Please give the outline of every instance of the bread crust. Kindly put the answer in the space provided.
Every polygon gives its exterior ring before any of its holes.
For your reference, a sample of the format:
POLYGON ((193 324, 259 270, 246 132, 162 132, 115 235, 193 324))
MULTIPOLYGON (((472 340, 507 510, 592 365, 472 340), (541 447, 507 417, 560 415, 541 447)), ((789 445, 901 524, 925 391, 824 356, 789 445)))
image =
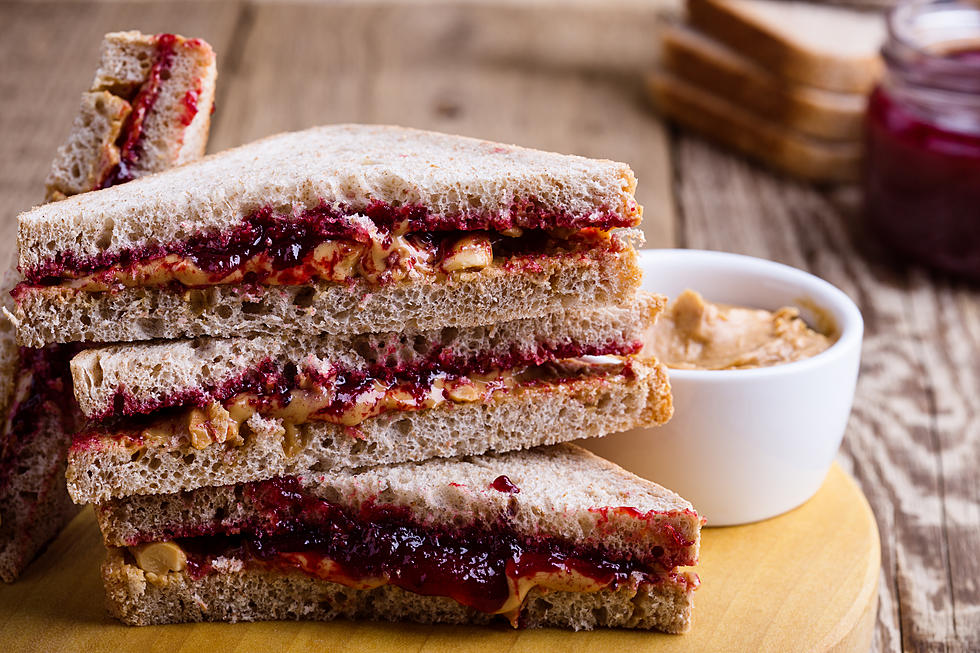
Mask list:
POLYGON ((324 422, 300 424, 296 438, 304 444, 298 452, 291 451, 280 420, 252 417, 247 424, 250 432, 243 445, 213 444, 202 450, 195 449, 184 439, 142 445, 122 439, 81 446, 77 443, 70 453, 67 479, 70 494, 77 503, 97 503, 124 496, 179 492, 202 487, 261 480, 277 476, 335 472, 345 469, 454 456, 508 451, 604 435, 644 425, 663 424, 673 413, 667 370, 657 363, 633 361, 634 377, 587 378, 551 386, 532 386, 505 393, 489 403, 444 404, 428 410, 386 412, 362 422, 355 430, 324 422))
POLYGON ((642 212, 633 195, 637 181, 627 164, 538 151, 463 137, 390 126, 364 125, 334 125, 274 136, 97 193, 79 195, 53 205, 38 206, 19 215, 20 270, 32 270, 60 255, 84 258, 148 245, 181 242, 195 234, 231 231, 242 224, 242 219, 264 207, 271 207, 280 218, 326 207, 364 211, 379 201, 393 207, 422 207, 431 215, 453 220, 476 213, 504 217, 521 213, 515 202, 530 202, 545 215, 558 214, 589 218, 613 215, 636 225, 642 212))
MULTIPOLYGON (((758 20, 751 10, 745 8, 736 0, 687 0, 687 8, 691 23, 702 31, 755 61, 784 78, 802 84, 844 93, 869 93, 877 80, 883 65, 876 49, 879 44, 869 42, 866 55, 839 55, 812 50, 794 38, 792 25, 784 29, 774 29, 763 21, 758 20)), ((853 10, 835 9, 844 16, 858 14, 853 10)), ((884 36, 883 21, 880 37, 884 36)), ((777 6, 783 2, 773 2, 777 6)))
MULTIPOLYGON (((168 574, 159 584, 147 582, 144 572, 133 564, 127 564, 122 549, 110 549, 102 569, 108 612, 128 626, 207 621, 310 620, 326 621, 340 618, 451 624, 489 624, 501 618, 476 611, 446 597, 421 596, 388 584, 371 590, 358 590, 295 573, 282 573, 253 569, 233 569, 235 563, 229 563, 229 569, 194 580, 185 572, 168 574)), ((636 590, 628 586, 590 593, 530 591, 521 612, 519 621, 523 627, 554 627, 578 630, 611 627, 657 630, 673 633, 687 632, 691 626, 694 585, 686 576, 680 581, 669 579, 653 584, 642 584, 636 590)))
POLYGON ((750 157, 791 175, 817 182, 848 182, 858 179, 862 150, 858 143, 846 143, 811 139, 787 128, 763 120, 726 100, 666 73, 656 71, 647 77, 647 90, 655 105, 670 118, 714 141, 733 148, 750 157))
POLYGON ((667 24, 662 30, 665 68, 679 78, 711 92, 767 120, 771 120, 810 137, 839 141, 856 141, 861 137, 867 96, 856 93, 849 94, 826 91, 787 82, 778 78, 765 68, 690 28, 679 24, 667 24))
POLYGON ((455 273, 445 281, 413 280, 375 286, 360 281, 350 286, 322 281, 309 286, 215 286, 196 290, 134 287, 115 292, 96 293, 75 291, 61 287, 28 286, 21 291, 16 306, 18 343, 27 346, 76 341, 108 342, 207 336, 225 337, 246 334, 281 335, 288 332, 343 334, 478 326, 528 317, 539 317, 566 307, 586 305, 631 305, 642 278, 635 250, 614 234, 615 243, 607 247, 596 247, 574 256, 542 257, 535 269, 508 269, 494 265, 477 272, 455 273))

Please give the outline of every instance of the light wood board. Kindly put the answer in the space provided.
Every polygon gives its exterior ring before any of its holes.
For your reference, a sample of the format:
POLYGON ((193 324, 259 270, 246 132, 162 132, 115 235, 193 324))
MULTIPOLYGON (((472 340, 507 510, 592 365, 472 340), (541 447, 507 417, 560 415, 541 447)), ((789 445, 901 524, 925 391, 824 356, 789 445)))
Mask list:
POLYGON ((481 628, 359 622, 308 623, 198 624, 135 628, 118 625, 104 613, 99 567, 104 552, 92 512, 87 508, 16 584, 0 588, 0 648, 9 651, 230 651, 388 651, 409 652, 474 651, 498 653, 509 651, 773 651, 868 651, 874 623, 880 560, 878 533, 871 510, 856 484, 835 464, 819 494, 807 504, 783 516, 748 526, 704 530, 700 571, 702 585, 695 597, 695 625, 691 633, 679 636, 627 631, 567 632, 554 630, 516 631, 504 626, 481 628))

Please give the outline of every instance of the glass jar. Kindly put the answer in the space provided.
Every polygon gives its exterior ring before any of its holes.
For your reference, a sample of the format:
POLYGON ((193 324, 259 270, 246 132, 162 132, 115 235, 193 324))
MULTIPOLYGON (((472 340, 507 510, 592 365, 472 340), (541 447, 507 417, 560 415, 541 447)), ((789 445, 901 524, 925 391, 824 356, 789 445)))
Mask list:
POLYGON ((980 281, 980 5, 952 0, 911 1, 892 10, 888 17, 888 37, 882 51, 886 69, 881 81, 870 97, 866 127, 865 199, 868 224, 885 242, 904 255, 947 271, 980 281))

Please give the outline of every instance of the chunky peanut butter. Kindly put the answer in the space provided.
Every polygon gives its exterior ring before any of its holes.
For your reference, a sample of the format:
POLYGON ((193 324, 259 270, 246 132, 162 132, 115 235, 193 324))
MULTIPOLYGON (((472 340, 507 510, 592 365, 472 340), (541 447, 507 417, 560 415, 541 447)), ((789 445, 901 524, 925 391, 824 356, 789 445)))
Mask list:
POLYGON ((673 303, 648 333, 646 345, 668 368, 713 370, 742 369, 773 366, 812 357, 828 348, 832 342, 828 337, 809 328, 799 315, 798 308, 784 307, 774 312, 764 310, 709 303, 697 292, 686 290, 673 303))

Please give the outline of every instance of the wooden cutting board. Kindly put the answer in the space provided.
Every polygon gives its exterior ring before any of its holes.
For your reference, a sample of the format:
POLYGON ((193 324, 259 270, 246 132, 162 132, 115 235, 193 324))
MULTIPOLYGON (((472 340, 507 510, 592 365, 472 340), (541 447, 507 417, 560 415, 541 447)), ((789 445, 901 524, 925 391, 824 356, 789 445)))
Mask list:
POLYGON ((607 651, 822 651, 868 651, 875 617, 880 560, 878 531, 868 503, 853 481, 835 464, 819 493, 803 506, 780 517, 747 526, 705 529, 699 573, 703 582, 695 597, 695 624, 690 634, 678 636, 626 631, 575 633, 553 630, 515 631, 506 626, 483 628, 358 622, 309 623, 199 624, 136 628, 121 626, 105 615, 99 569, 104 549, 90 508, 81 513, 17 584, 0 587, 0 651, 176 651, 216 653, 220 651, 386 651, 409 652, 474 651, 487 652, 560 650, 564 653, 607 651))

